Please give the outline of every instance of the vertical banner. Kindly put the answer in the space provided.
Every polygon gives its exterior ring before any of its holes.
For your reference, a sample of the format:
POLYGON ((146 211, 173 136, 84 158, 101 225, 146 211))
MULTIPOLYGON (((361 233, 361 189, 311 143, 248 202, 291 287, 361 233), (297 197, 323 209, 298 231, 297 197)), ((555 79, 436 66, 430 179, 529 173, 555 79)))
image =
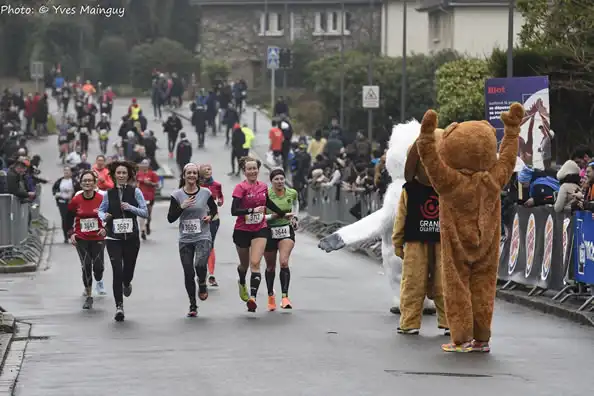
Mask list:
POLYGON ((532 77, 494 78, 485 81, 485 117, 497 131, 498 142, 502 139, 504 126, 500 119, 501 112, 508 110, 510 105, 515 102, 523 103, 526 113, 521 125, 520 140, 520 155, 523 159, 531 158, 533 168, 544 169, 542 151, 548 143, 550 150, 550 141, 553 136, 550 127, 549 82, 548 76, 532 77))
POLYGON ((594 224, 593 213, 580 211, 575 213, 574 224, 574 276, 576 281, 588 284, 594 284, 594 224))

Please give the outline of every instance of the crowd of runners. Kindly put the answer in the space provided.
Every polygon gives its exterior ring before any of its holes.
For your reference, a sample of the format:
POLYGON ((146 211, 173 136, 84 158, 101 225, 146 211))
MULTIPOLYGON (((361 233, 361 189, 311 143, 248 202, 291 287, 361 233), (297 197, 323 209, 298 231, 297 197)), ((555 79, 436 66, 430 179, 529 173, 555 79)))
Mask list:
MULTIPOLYGON (((104 264, 104 252, 106 248, 111 263, 113 275, 113 294, 116 308, 115 321, 124 321, 124 297, 130 297, 136 262, 141 246, 140 240, 144 221, 153 217, 146 197, 139 185, 138 165, 132 162, 115 160, 98 171, 93 169, 82 171, 79 179, 80 189, 64 208, 69 240, 75 246, 80 258, 85 298, 83 309, 91 309, 93 305, 93 277, 97 294, 106 295, 103 282, 104 264), (114 182, 105 186, 105 178, 114 182)), ((240 166, 245 178, 234 187, 230 212, 236 218, 233 237, 239 260, 237 269, 239 296, 246 304, 248 312, 255 312, 257 308, 256 298, 261 281, 261 263, 263 256, 266 263, 265 276, 268 292, 267 309, 273 311, 277 309, 274 287, 277 259, 280 263, 281 309, 293 309, 288 295, 290 279, 289 259, 295 243, 295 231, 298 226, 297 214, 299 207, 296 191, 285 186, 285 172, 281 169, 274 169, 270 174, 271 187, 258 179, 261 165, 260 161, 247 156, 240 159, 240 166), (251 272, 249 290, 246 281, 248 270, 251 272)), ((215 275, 215 240, 220 223, 219 212, 225 203, 221 184, 213 179, 211 165, 188 163, 182 170, 179 186, 171 195, 167 219, 171 223, 178 222, 179 254, 189 301, 188 317, 196 317, 198 311, 197 298, 204 302, 208 297, 208 287, 219 287, 215 275)), ((76 186, 67 185, 73 192, 76 186)))

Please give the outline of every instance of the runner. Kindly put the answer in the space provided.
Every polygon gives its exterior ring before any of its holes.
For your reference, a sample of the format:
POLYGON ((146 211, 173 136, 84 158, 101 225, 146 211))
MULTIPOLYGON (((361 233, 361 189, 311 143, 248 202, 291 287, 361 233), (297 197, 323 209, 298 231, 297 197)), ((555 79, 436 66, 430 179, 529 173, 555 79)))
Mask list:
POLYGON ((93 171, 87 170, 82 172, 80 179, 82 188, 82 192, 75 195, 68 205, 68 210, 72 220, 73 227, 70 232, 71 234, 70 241, 76 248, 80 259, 86 299, 82 309, 91 309, 93 305, 92 288, 93 274, 96 281, 96 292, 101 295, 106 295, 103 282, 104 262, 104 240, 106 232, 98 215, 98 209, 104 197, 96 191, 97 176, 93 171))
POLYGON ((208 291, 206 282, 208 258, 212 248, 212 240, 210 230, 210 219, 218 214, 218 209, 209 189, 198 186, 199 170, 197 164, 189 163, 183 168, 180 183, 180 188, 174 191, 171 196, 170 205, 167 218, 170 224, 179 219, 179 252, 184 274, 186 290, 190 301, 190 306, 187 317, 197 317, 196 288, 195 277, 197 276, 199 285, 198 296, 202 302, 208 298, 208 291))
POLYGON ((231 210, 231 215, 237 217, 233 237, 240 263, 238 267, 239 280, 238 281, 240 298, 247 303, 248 312, 255 312, 257 307, 256 300, 258 290, 261 280, 260 264, 270 232, 265 217, 267 207, 283 218, 291 218, 268 198, 268 189, 265 183, 258 181, 259 170, 262 162, 249 157, 242 157, 239 162, 239 166, 247 179, 235 186, 232 196, 233 198, 231 210), (248 294, 246 283, 246 277, 248 266, 251 270, 250 287, 250 294, 248 294))
POLYGON ((115 184, 111 178, 109 170, 106 166, 106 159, 105 155, 98 155, 96 158, 95 164, 93 167, 93 169, 96 173, 98 177, 97 188, 103 192, 113 188, 115 184))
POLYGON ((123 299, 122 294, 128 298, 132 292, 132 281, 137 258, 140 246, 139 230, 137 217, 148 218, 148 212, 146 204, 140 189, 131 186, 135 179, 136 165, 125 161, 115 161, 109 164, 110 177, 117 183, 115 187, 107 191, 99 209, 99 215, 106 225, 107 236, 106 245, 113 271, 113 290, 116 307, 115 321, 124 321, 123 299))
POLYGON ((67 166, 63 168, 63 177, 59 178, 53 185, 52 192, 55 198, 61 217, 61 222, 64 239, 64 243, 68 243, 69 239, 68 236, 68 232, 71 228, 72 223, 69 215, 68 214, 68 205, 75 193, 80 190, 79 184, 74 180, 71 168, 67 166))
POLYGON ((288 297, 288 292, 290 280, 290 276, 289 259, 295 244, 295 230, 297 227, 297 218, 296 216, 299 212, 299 202, 296 190, 286 187, 285 182, 285 172, 281 169, 275 169, 270 172, 270 178, 272 185, 268 191, 269 199, 273 202, 283 211, 292 213, 293 215, 290 219, 280 218, 269 210, 266 218, 270 230, 270 234, 266 246, 264 256, 267 266, 265 275, 268 292, 268 310, 272 311, 276 310, 276 302, 274 288, 274 284, 276 269, 277 250, 279 255, 280 269, 279 279, 280 278, 282 295, 281 308, 286 309, 292 309, 292 305, 288 297))
MULTIPOLYGON (((200 186, 208 188, 217 204, 220 208, 224 203, 224 198, 221 184, 215 181, 212 176, 212 166, 209 164, 204 164, 200 166, 200 186)), ((210 224, 210 228, 212 240, 212 247, 208 262, 208 281, 210 286, 217 287, 218 285, 214 274, 216 257, 215 252, 215 241, 217 232, 220 225, 220 219, 218 214, 213 216, 210 224)))
POLYGON ((141 233, 141 239, 146 240, 146 235, 150 235, 151 231, 150 226, 156 190, 156 188, 159 184, 159 176, 150 167, 150 161, 146 159, 139 164, 139 170, 136 177, 137 184, 140 189, 147 204, 148 212, 148 219, 139 218, 139 222, 141 233))

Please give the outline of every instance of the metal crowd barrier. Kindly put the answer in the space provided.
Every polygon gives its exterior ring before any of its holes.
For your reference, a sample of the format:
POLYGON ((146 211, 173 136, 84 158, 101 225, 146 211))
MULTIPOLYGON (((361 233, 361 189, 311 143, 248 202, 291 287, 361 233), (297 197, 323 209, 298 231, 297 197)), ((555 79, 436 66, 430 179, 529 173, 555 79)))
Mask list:
MULTIPOLYGON (((547 296, 561 304, 572 298, 578 299, 582 304, 576 311, 594 311, 594 212, 556 213, 551 205, 528 208, 516 205, 504 222, 505 233, 501 241, 498 280, 503 283, 501 289, 510 290, 522 287, 528 289, 531 296, 547 296)), ((382 207, 382 201, 377 193, 366 194, 342 190, 339 185, 329 188, 309 186, 308 188, 308 215, 320 223, 310 230, 316 234, 330 233, 345 225, 357 222, 359 213, 361 218, 382 207), (356 212, 360 204, 360 213, 356 212)))
POLYGON ((36 186, 36 199, 32 202, 24 201, 11 194, 0 194, 0 264, 6 265, 15 259, 19 259, 29 262, 33 261, 41 255, 43 250, 43 242, 41 238, 45 230, 48 229, 49 223, 40 213, 39 197, 41 196, 41 186, 36 186))

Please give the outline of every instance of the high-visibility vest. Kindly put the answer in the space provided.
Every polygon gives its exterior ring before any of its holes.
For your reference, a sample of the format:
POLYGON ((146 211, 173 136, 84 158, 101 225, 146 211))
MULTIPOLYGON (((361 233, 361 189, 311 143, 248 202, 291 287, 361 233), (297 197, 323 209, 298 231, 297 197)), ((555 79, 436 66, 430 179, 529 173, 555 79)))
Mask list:
POLYGON ((139 118, 139 114, 141 110, 139 106, 133 106, 131 107, 131 111, 130 118, 133 120, 138 120, 139 118))
POLYGON ((244 149, 251 149, 252 143, 255 137, 254 133, 251 129, 247 127, 243 127, 242 130, 245 136, 245 142, 243 146, 244 149))

